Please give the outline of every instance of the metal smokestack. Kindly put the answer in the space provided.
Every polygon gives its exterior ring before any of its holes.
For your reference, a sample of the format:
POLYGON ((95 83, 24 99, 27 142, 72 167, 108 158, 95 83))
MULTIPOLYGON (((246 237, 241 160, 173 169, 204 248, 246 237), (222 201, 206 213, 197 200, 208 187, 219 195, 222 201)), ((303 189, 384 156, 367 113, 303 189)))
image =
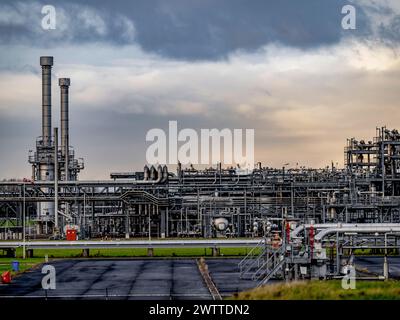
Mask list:
POLYGON ((44 146, 51 146, 51 134, 52 136, 51 127, 52 127, 51 122, 51 70, 53 63, 53 57, 49 56, 41 56, 40 59, 40 64, 42 67, 42 134, 43 142, 44 146))
POLYGON ((59 78, 59 84, 61 92, 61 146, 62 154, 65 159, 65 168, 64 166, 65 180, 68 181, 69 179, 69 94, 70 78, 59 78))

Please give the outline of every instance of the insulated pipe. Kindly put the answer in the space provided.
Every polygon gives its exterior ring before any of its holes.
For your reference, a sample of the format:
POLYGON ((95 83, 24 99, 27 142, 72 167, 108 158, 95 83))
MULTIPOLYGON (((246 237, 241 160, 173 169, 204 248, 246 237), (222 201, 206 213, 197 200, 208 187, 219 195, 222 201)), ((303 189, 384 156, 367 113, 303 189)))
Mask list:
POLYGON ((62 154, 65 159, 64 173, 65 175, 65 181, 69 181, 69 94, 70 78, 60 78, 59 83, 61 95, 61 102, 60 100, 61 108, 61 150, 62 154))
POLYGON ((166 169, 166 173, 168 176, 168 172, 165 165, 164 169, 161 165, 158 165, 157 169, 152 165, 150 169, 149 169, 147 165, 145 165, 144 170, 144 179, 141 181, 135 181, 136 184, 157 184, 161 182, 164 182, 165 177, 164 173, 166 169))
MULTIPOLYGON (((325 224, 314 224, 312 225, 315 229, 319 229, 340 228, 347 228, 351 227, 360 228, 366 228, 371 227, 371 224, 367 223, 352 224, 340 223, 327 223, 325 224)), ((311 224, 303 224, 299 226, 295 228, 295 229, 291 234, 292 237, 295 237, 301 232, 305 229, 311 228, 311 224)), ((380 227, 400 227, 400 223, 377 223, 372 225, 380 227)))
POLYGON ((330 228, 322 231, 318 233, 315 237, 315 241, 320 241, 325 237, 330 234, 338 232, 341 233, 349 232, 360 233, 379 233, 396 232, 400 232, 400 223, 399 225, 398 223, 396 227, 384 226, 375 226, 371 224, 369 227, 352 227, 334 228, 330 228))
POLYGON ((160 182, 164 183, 168 181, 168 169, 166 165, 164 165, 162 171, 162 181, 160 182))
POLYGON ((144 166, 144 172, 143 170, 144 174, 144 179, 142 180, 147 181, 149 180, 150 172, 150 171, 147 165, 144 166))
POLYGON ((42 137, 44 146, 51 146, 51 134, 52 136, 51 127, 52 127, 51 120, 51 70, 53 63, 53 57, 49 56, 41 56, 40 59, 40 64, 42 68, 42 137))
POLYGON ((149 180, 153 181, 157 180, 157 171, 153 165, 150 167, 150 171, 149 180))
MULTIPOLYGON (((297 237, 298 234, 304 230, 310 228, 311 226, 311 224, 303 224, 295 228, 291 234, 291 236, 292 238, 297 237)), ((316 229, 327 228, 331 228, 340 226, 337 224, 313 224, 312 226, 316 229)))
POLYGON ((157 177, 156 182, 158 183, 162 181, 163 179, 163 169, 161 165, 158 165, 157 170, 157 177))

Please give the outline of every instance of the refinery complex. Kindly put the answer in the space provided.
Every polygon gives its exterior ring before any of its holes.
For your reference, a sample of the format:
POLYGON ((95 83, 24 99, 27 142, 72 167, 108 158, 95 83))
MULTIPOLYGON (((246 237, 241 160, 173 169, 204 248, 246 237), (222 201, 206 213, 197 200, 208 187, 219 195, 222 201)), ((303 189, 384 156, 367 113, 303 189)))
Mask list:
MULTIPOLYGON (((69 87, 71 83, 69 78, 58 78, 60 97, 51 97, 53 57, 41 57, 42 77, 42 135, 36 139, 34 151, 27 158, 32 168, 32 177, 18 181, 0 181, 0 238, 3 248, 10 249, 20 246, 22 239, 27 247, 51 245, 50 241, 79 240, 80 249, 99 246, 96 241, 120 241, 123 246, 135 245, 135 240, 179 241, 183 244, 193 241, 214 241, 212 246, 224 246, 223 241, 236 240, 253 247, 248 256, 239 263, 241 277, 252 279, 263 285, 272 278, 294 279, 313 278, 325 279, 340 276, 352 262, 354 249, 382 250, 386 254, 399 249, 400 221, 400 132, 384 127, 376 128, 375 136, 368 140, 348 139, 344 149, 344 167, 331 166, 323 168, 270 168, 258 162, 250 173, 234 168, 225 168, 221 165, 204 169, 179 165, 172 173, 166 165, 145 165, 142 172, 110 172, 110 179, 102 181, 85 181, 79 179, 79 172, 85 169, 83 160, 76 155, 69 138, 69 87), (59 109, 52 106, 60 98, 60 129, 52 127, 52 113, 59 109)), ((381 276, 388 277, 388 264, 386 260, 381 276)))

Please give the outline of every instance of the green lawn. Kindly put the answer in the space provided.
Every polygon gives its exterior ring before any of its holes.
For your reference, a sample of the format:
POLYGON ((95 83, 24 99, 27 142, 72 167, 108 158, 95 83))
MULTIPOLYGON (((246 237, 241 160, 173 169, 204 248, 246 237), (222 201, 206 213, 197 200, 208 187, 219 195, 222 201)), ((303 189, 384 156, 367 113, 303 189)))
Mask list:
MULTIPOLYGON (((35 249, 33 258, 22 259, 22 248, 18 248, 16 251, 16 258, 7 258, 4 256, 0 255, 0 273, 7 271, 11 271, 11 263, 16 260, 20 262, 20 273, 36 265, 45 261, 45 256, 47 255, 49 259, 60 258, 82 258, 82 249, 35 249)), ((193 257, 212 256, 212 248, 156 248, 153 253, 153 257, 193 257)), ((120 257, 124 258, 133 257, 147 257, 147 249, 143 248, 135 249, 123 249, 118 248, 114 249, 90 249, 90 258, 103 258, 120 257)), ((240 257, 246 255, 250 249, 246 248, 220 248, 220 255, 228 257, 233 256, 240 257)))
POLYGON ((352 290, 346 290, 342 288, 340 280, 332 280, 328 281, 311 281, 284 283, 268 285, 247 291, 242 292, 234 296, 233 299, 244 300, 387 300, 400 299, 400 282, 392 280, 390 281, 364 281, 358 280, 356 283, 356 289, 352 290))
MULTIPOLYGON (((34 258, 24 259, 26 260, 19 258, 9 258, 1 257, 0 260, 0 273, 2 273, 5 271, 12 271, 12 261, 19 261, 20 263, 20 272, 22 272, 33 267, 37 264, 44 262, 44 258, 34 258)), ((11 273, 14 275, 17 273, 13 272, 11 273)))
MULTIPOLYGON (((212 248, 155 248, 153 251, 153 257, 191 257, 212 256, 212 248)), ((115 248, 111 249, 90 249, 90 257, 147 257, 148 252, 146 248, 127 249, 123 248, 115 248)), ((82 249, 33 249, 34 258, 40 258, 42 259, 47 255, 49 259, 54 258, 77 258, 82 257, 82 249)), ((250 249, 248 248, 220 248, 220 256, 234 256, 241 257, 246 255, 250 249)), ((22 248, 17 248, 16 254, 18 258, 22 258, 22 248)), ((0 255, 0 264, 3 259, 0 255)))

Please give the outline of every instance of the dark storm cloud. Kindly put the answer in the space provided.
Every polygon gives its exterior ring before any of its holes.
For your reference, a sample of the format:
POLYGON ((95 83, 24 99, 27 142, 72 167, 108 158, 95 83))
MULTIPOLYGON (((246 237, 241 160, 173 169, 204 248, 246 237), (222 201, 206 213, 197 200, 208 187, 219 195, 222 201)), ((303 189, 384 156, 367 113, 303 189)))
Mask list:
POLYGON ((400 15, 394 15, 391 19, 389 23, 390 24, 385 25, 381 24, 378 30, 380 35, 382 39, 384 39, 386 43, 390 45, 397 44, 400 42, 400 15))
MULTIPOLYGON (((304 49, 337 43, 343 35, 341 8, 350 2, 346 0, 311 0, 305 1, 291 0, 267 1, 221 0, 217 1, 205 0, 198 1, 176 0, 165 1, 161 0, 135 1, 128 0, 108 1, 74 1, 18 2, 8 0, 3 3, 3 15, 8 7, 8 19, 0 19, 0 42, 5 43, 21 43, 49 47, 56 46, 63 42, 83 43, 92 42, 107 42, 117 44, 129 44, 135 42, 147 51, 171 58, 190 60, 223 58, 236 50, 253 51, 269 43, 279 43, 304 49), (43 4, 52 4, 57 8, 59 25, 56 31, 45 31, 40 28, 41 15, 40 10, 43 4), (30 15, 24 18, 25 13, 30 15)), ((369 24, 362 7, 357 7, 357 29, 350 34, 364 36, 369 33, 369 24)))
POLYGON ((283 0, 277 1, 200 1, 195 4, 185 5, 185 1, 174 1, 168 5, 160 1, 153 1, 157 10, 149 11, 151 15, 150 20, 157 21, 157 27, 146 26, 146 17, 142 14, 132 16, 137 26, 139 43, 146 50, 159 52, 164 55, 181 58, 208 58, 223 57, 236 50, 256 50, 262 46, 272 42, 277 42, 287 45, 303 48, 307 48, 336 43, 340 40, 342 32, 340 22, 342 17, 340 13, 345 1, 327 1, 313 0, 309 1, 283 0))

